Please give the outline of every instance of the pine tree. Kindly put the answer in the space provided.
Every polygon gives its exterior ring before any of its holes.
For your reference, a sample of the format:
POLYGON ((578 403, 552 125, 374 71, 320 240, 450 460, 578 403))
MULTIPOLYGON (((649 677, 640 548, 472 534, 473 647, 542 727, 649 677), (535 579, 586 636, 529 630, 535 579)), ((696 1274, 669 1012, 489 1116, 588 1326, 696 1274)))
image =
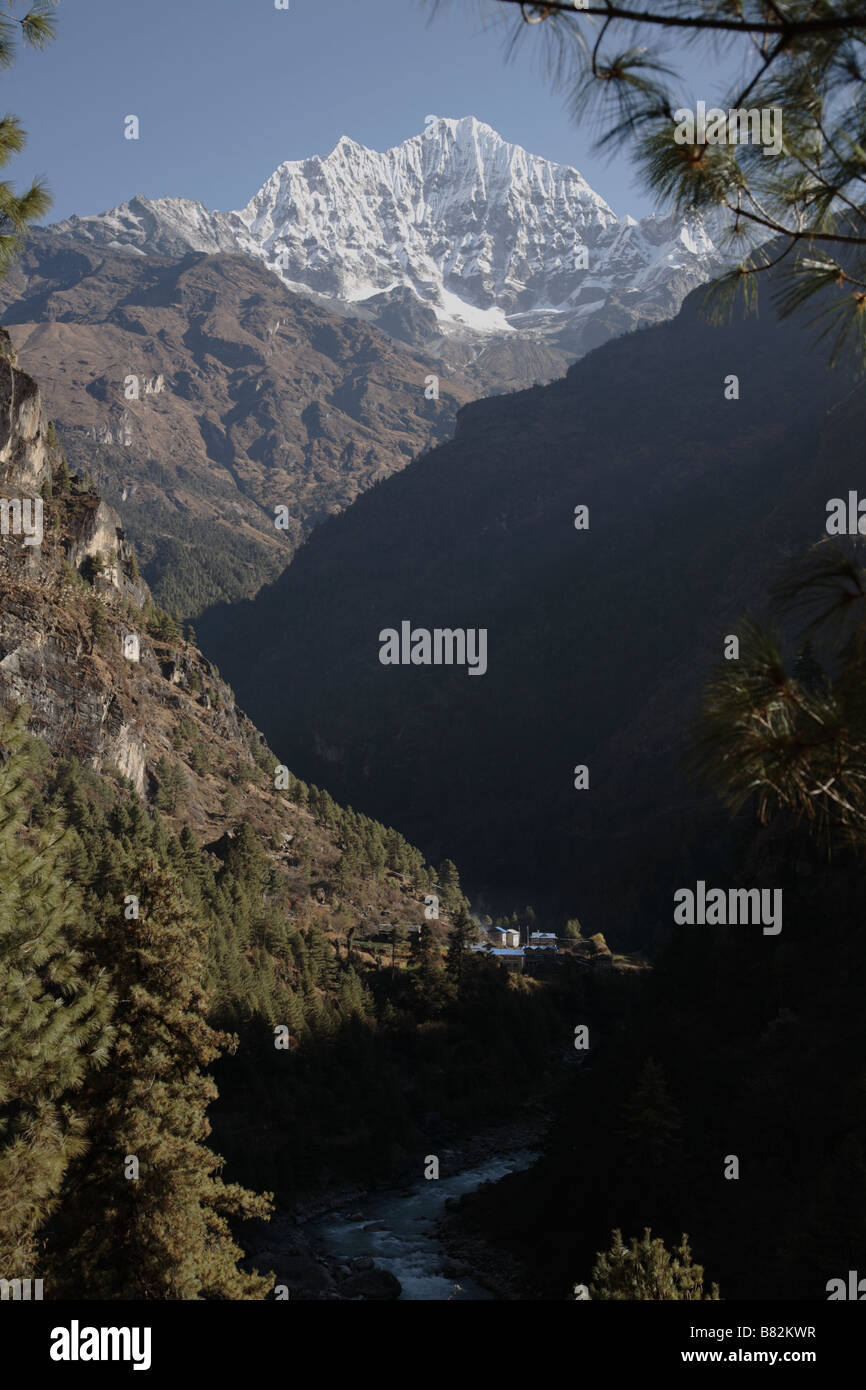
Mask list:
POLYGON ((629 149, 659 204, 672 214, 686 216, 715 210, 731 218, 727 242, 736 264, 711 287, 717 317, 722 318, 735 298, 754 311, 760 277, 770 276, 783 314, 792 313, 807 303, 834 360, 848 340, 855 344, 862 362, 866 354, 866 208, 862 194, 866 105, 864 17, 861 8, 847 0, 789 0, 781 7, 772 0, 703 0, 685 7, 680 0, 650 0, 636 7, 577 6, 564 0, 478 0, 482 6, 515 16, 517 32, 546 42, 553 79, 567 90, 572 116, 584 126, 596 123, 599 148, 629 149), (721 33, 741 61, 732 64, 727 91, 718 92, 721 132, 708 111, 706 132, 693 112, 680 108, 680 95, 689 79, 664 40, 672 26, 691 39, 690 48, 717 43, 721 33), (760 134, 749 123, 753 113, 760 113, 760 134))
POLYGON ((417 967, 416 983, 419 1000, 427 1009, 439 1005, 443 970, 441 956, 431 922, 424 920, 417 935, 413 932, 410 947, 410 962, 417 967))
POLYGON ((340 989, 340 1011, 345 1019, 354 1016, 362 1018, 366 1015, 367 1007, 363 986, 354 968, 350 968, 341 976, 340 989))
POLYGON ((333 950, 326 936, 319 926, 313 925, 310 929, 308 936, 309 958, 309 967, 312 983, 322 988, 326 988, 332 985, 335 977, 335 964, 333 950))
POLYGON ((762 823, 784 815, 799 817, 828 850, 843 837, 861 850, 866 840, 866 644, 866 567, 862 541, 844 546, 827 538, 788 565, 772 592, 776 618, 796 621, 801 648, 793 664, 787 663, 778 633, 748 620, 740 624, 740 659, 718 665, 705 690, 701 719, 691 741, 690 759, 697 774, 717 791, 733 812, 753 797, 762 823), (818 665, 811 642, 820 637, 827 670, 818 665))
MULTIPOLYGON (((26 193, 17 196, 8 182, 0 182, 0 278, 4 275, 20 250, 23 233, 28 224, 43 217, 51 205, 51 198, 42 182, 37 179, 26 193)), ((55 35, 55 22, 52 10, 57 0, 30 0, 22 17, 5 14, 0 15, 0 66, 9 67, 14 59, 16 38, 20 35, 29 46, 40 49, 55 35)), ((0 169, 25 147, 26 135, 18 119, 8 113, 0 121, 0 169)))
POLYGON ((82 942, 80 897, 67 880, 64 859, 73 837, 57 815, 46 814, 38 827, 27 828, 32 756, 26 745, 26 712, 22 710, 0 728, 0 747, 6 753, 0 767, 0 1101, 0 1270, 5 1278, 31 1277, 40 1232, 55 1206, 69 1160, 83 1151, 86 1141, 76 1096, 90 1065, 104 1062, 107 1050, 110 1001, 105 982, 87 964, 80 948, 82 942))
POLYGON ((186 792, 186 783, 183 775, 180 770, 163 755, 158 760, 155 770, 157 785, 153 800, 156 808, 172 815, 177 809, 179 798, 186 792))
POLYGON ((257 893, 261 891, 267 865, 258 840, 253 830, 246 822, 236 827, 235 832, 227 847, 225 862, 226 873, 252 889, 257 893))
POLYGON ((462 901, 460 886, 459 874, 455 864, 451 860, 446 858, 440 865, 438 873, 439 894, 443 907, 447 910, 456 910, 462 901))
POLYGON ((362 872, 362 866, 361 857, 356 844, 352 842, 347 846, 334 870, 334 883, 340 893, 345 894, 355 886, 362 872))
POLYGON ((65 455, 61 454, 60 460, 55 474, 53 480, 53 484, 56 491, 61 497, 67 495, 71 486, 71 479, 68 466, 65 455))
POLYGON ((666 1249, 661 1239, 652 1239, 650 1230, 646 1229, 640 1243, 634 1237, 628 1249, 623 1243, 621 1231, 613 1231, 610 1251, 598 1252, 589 1287, 590 1298, 596 1300, 635 1301, 717 1301, 719 1297, 718 1287, 713 1284, 709 1293, 704 1293, 704 1271, 702 1266, 693 1264, 687 1236, 683 1235, 679 1246, 672 1253, 666 1249))
POLYGON ((463 979, 469 944, 473 928, 472 920, 465 908, 461 907, 455 914, 446 957, 446 973, 459 989, 463 979))
POLYGON ((222 1161, 205 1146, 210 1129, 206 1111, 217 1091, 205 1068, 234 1042, 205 1022, 203 926, 187 914, 172 876, 152 864, 143 864, 128 887, 139 897, 139 920, 126 921, 119 906, 114 933, 102 935, 102 964, 111 977, 117 1000, 114 1021, 116 1036, 109 1065, 85 1090, 93 1146, 71 1171, 53 1243, 55 1273, 60 1286, 79 1297, 137 1299, 263 1298, 270 1281, 237 1270, 242 1253, 232 1239, 229 1218, 269 1215, 269 1197, 257 1197, 236 1185, 227 1185, 216 1175, 222 1161))

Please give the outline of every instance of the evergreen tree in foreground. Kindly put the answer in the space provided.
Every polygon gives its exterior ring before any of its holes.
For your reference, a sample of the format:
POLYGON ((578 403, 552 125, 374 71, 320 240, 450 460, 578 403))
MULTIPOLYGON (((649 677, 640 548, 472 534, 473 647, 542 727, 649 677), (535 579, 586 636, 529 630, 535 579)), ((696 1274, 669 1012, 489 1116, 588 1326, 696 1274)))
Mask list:
POLYGON ((22 710, 0 727, 0 1053, 0 1278, 32 1277, 36 1272, 39 1234, 56 1205, 68 1163, 86 1147, 83 1122, 72 1097, 82 1083, 89 1065, 103 1063, 107 1053, 109 1000, 105 978, 87 965, 80 951, 81 900, 64 873, 70 833, 56 816, 48 816, 40 827, 28 828, 34 753, 26 739, 26 713, 22 710))
MULTIPOLYGON (((4 276, 20 250, 22 236, 28 224, 43 218, 51 205, 51 197, 41 180, 35 180, 28 191, 17 195, 9 182, 0 181, 0 279, 4 276)), ((13 0, 7 0, 6 9, 25 8, 25 13, 19 16, 12 13, 0 14, 0 68, 9 68, 15 60, 17 39, 21 37, 28 46, 40 49, 55 36, 55 21, 53 13, 57 0, 33 0, 28 6, 16 6, 13 0)), ((22 151, 26 143, 26 134, 16 116, 5 114, 0 121, 0 168, 5 167, 15 155, 22 151)))
POLYGON ((651 1239, 651 1231, 647 1228, 640 1243, 634 1237, 629 1248, 624 1245, 621 1232, 615 1229, 609 1251, 598 1253, 592 1274, 589 1291, 591 1299, 625 1301, 717 1301, 719 1297, 718 1287, 714 1284, 708 1293, 704 1292, 704 1271, 702 1266, 693 1264, 687 1236, 683 1235, 679 1246, 672 1253, 666 1249, 661 1239, 651 1239))
MULTIPOLYGON (((645 185, 665 210, 684 217, 716 209, 728 218, 722 237, 733 268, 707 288, 716 317, 724 316, 736 297, 754 311, 758 279, 769 274, 784 316, 809 303, 821 339, 827 338, 831 364, 849 341, 856 348, 860 367, 866 366, 866 202, 863 195, 866 146, 866 15, 857 0, 768 0, 651 0, 636 6, 612 6, 603 0, 476 0, 483 11, 515 17, 514 42, 522 34, 542 37, 554 85, 564 89, 574 118, 583 127, 597 121, 597 148, 631 149, 645 185), (692 79, 669 41, 671 29, 690 38, 691 51, 703 44, 713 71, 721 36, 741 61, 731 63, 717 109, 708 103, 704 130, 690 91, 692 79)), ((427 0, 436 9, 448 0, 427 0)))
POLYGON ((172 875, 147 863, 127 888, 138 897, 138 919, 126 919, 123 899, 119 899, 113 933, 105 933, 100 947, 118 999, 114 1018, 116 1037, 108 1068, 93 1079, 85 1094, 92 1147, 73 1169, 52 1243, 58 1283, 66 1295, 99 1299, 264 1298, 272 1281, 238 1271, 237 1264, 243 1253, 232 1238, 229 1218, 268 1217, 271 1198, 256 1196, 237 1185, 225 1185, 217 1174, 222 1161, 206 1147, 210 1127, 206 1111, 218 1091, 204 1070, 222 1051, 232 1050, 234 1039, 212 1029, 205 1019, 203 928, 186 911, 172 875))
POLYGON ((740 624, 740 660, 720 664, 706 687, 701 718, 692 738, 690 758, 699 778, 716 789, 733 813, 753 798, 760 821, 766 823, 783 814, 800 819, 827 849, 844 840, 862 852, 866 841, 866 548, 861 540, 842 543, 826 537, 801 557, 789 563, 772 593, 776 618, 793 623, 796 658, 776 632, 747 619, 740 624))

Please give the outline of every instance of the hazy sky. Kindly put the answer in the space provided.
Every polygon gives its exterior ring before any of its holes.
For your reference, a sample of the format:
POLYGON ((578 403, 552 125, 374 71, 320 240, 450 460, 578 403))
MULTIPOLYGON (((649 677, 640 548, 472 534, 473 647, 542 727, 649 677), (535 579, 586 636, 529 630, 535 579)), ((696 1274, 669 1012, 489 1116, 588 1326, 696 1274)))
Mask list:
MULTIPOLYGON (((242 207, 281 161, 328 153, 343 134, 380 151, 422 131, 426 114, 478 117, 532 153, 575 166, 619 214, 643 215, 653 204, 637 186, 630 161, 591 154, 594 133, 571 123, 562 94, 551 91, 534 31, 528 34, 516 58, 506 62, 505 48, 514 14, 485 29, 471 0, 458 0, 436 16, 419 0, 291 0, 288 12, 275 10, 274 0, 64 0, 58 8, 59 38, 43 52, 24 51, 12 69, 2 75, 2 110, 15 112, 28 131, 28 147, 6 171, 18 188, 35 173, 47 178, 56 202, 48 220, 101 212, 135 195, 184 195, 221 210, 242 207), (130 113, 141 118, 141 139, 123 139, 123 120, 130 113)), ((698 96, 718 96, 719 82, 689 54, 698 96)))

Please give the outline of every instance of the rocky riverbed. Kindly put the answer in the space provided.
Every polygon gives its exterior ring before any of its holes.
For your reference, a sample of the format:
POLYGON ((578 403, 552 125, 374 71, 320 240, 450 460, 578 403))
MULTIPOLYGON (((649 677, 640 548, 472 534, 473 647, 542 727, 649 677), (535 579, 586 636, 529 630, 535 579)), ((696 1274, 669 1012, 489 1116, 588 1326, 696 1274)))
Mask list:
POLYGON ((345 1187, 308 1195, 288 1209, 278 1209, 270 1223, 253 1222, 244 1240, 250 1255, 247 1267, 273 1271, 292 1300, 475 1300, 521 1297, 521 1270, 503 1255, 462 1230, 451 1214, 460 1196, 534 1162, 546 1117, 535 1114, 521 1121, 458 1139, 438 1148, 439 1178, 425 1179, 422 1160, 389 1174, 379 1188, 345 1187))

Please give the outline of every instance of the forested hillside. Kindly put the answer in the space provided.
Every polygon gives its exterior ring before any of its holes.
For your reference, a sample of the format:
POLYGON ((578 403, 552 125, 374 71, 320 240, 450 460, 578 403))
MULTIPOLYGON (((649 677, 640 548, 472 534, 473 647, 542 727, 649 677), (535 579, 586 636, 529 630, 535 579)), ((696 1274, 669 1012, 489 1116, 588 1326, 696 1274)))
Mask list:
POLYGON ((337 1180, 380 1180, 466 1128, 510 1118, 559 1063, 583 973, 576 963, 554 986, 507 976, 496 962, 468 953, 476 931, 452 863, 432 869, 400 833, 340 805, 278 763, 212 666, 152 601, 118 519, 80 475, 71 475, 33 381, 6 360, 0 362, 8 407, 4 496, 35 488, 43 505, 43 544, 31 547, 10 536, 0 552, 0 987, 7 1005, 0 1031, 0 1248, 7 1277, 43 1277, 52 1297, 263 1297, 271 1284, 239 1273, 235 1236, 248 1216, 267 1214, 266 1190, 280 1203, 337 1180))

